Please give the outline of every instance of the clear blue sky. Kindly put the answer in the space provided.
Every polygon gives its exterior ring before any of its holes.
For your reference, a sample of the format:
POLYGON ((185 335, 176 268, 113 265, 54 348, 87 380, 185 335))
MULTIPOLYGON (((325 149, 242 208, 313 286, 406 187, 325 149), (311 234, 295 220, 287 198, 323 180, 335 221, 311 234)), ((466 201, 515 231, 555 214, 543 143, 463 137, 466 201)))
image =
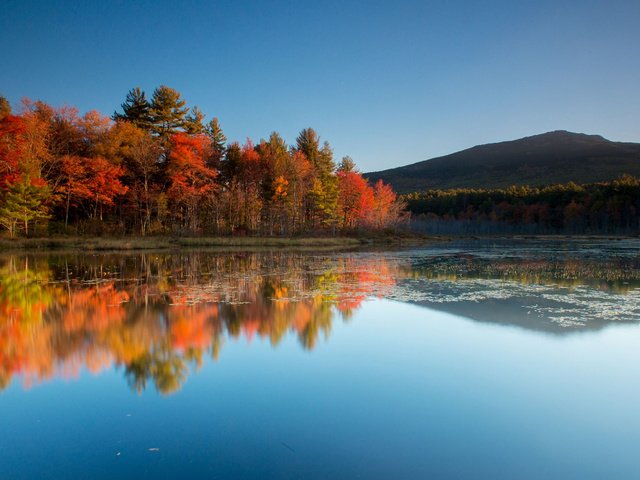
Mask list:
POLYGON ((276 129, 290 143, 302 127, 313 126, 333 147, 337 158, 349 153, 365 172, 411 163, 478 144, 511 139, 557 129, 600 134, 613 140, 640 141, 640 1, 370 1, 186 2, 164 1, 53 1, 3 0, 0 9, 0 92, 15 105, 25 96, 58 105, 66 104, 110 114, 118 107, 131 87, 140 86, 150 94, 156 85, 165 84, 178 89, 190 105, 198 105, 209 117, 218 116, 229 139, 260 139, 276 129))

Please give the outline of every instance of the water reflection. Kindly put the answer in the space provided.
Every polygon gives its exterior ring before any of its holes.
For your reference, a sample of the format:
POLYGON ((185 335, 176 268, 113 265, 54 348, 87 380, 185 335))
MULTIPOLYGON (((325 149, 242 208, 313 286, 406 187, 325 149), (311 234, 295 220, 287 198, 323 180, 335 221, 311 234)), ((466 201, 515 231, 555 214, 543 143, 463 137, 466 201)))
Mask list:
POLYGON ((556 335, 565 335, 580 331, 598 330, 610 325, 640 321, 640 258, 638 254, 640 245, 636 239, 616 242, 607 241, 569 242, 498 241, 465 243, 423 252, 412 258, 412 275, 399 282, 391 298, 414 303, 479 321, 515 326, 556 335))
POLYGON ((294 253, 152 253, 125 255, 8 256, 0 258, 0 390, 8 386, 19 375, 27 386, 58 376, 72 379, 84 369, 95 373, 115 367, 122 370, 129 385, 139 393, 151 385, 164 395, 178 390, 191 370, 199 368, 207 357, 218 359, 225 340, 262 338, 276 347, 286 335, 295 335, 303 348, 312 350, 321 338, 329 337, 333 321, 346 321, 367 297, 383 297, 444 310, 476 320, 516 325, 529 329, 560 333, 600 328, 613 322, 640 320, 640 266, 635 256, 618 255, 609 251, 590 256, 583 253, 555 255, 548 249, 529 250, 486 247, 477 251, 441 248, 395 252, 361 252, 324 254, 294 253))
POLYGON ((304 349, 313 349, 320 337, 329 335, 334 317, 345 319, 370 295, 386 295, 394 285, 398 267, 382 259, 369 259, 363 263, 352 257, 331 257, 276 253, 219 255, 194 253, 186 255, 156 255, 49 257, 9 257, 3 259, 0 269, 0 387, 5 388, 15 374, 23 375, 26 386, 56 376, 75 377, 83 367, 94 373, 114 366, 123 368, 129 384, 140 392, 151 382, 161 393, 170 393, 178 389, 187 376, 190 366, 199 368, 205 356, 218 357, 224 339, 244 337, 249 341, 256 336, 266 339, 275 347, 290 332, 296 335, 304 349))

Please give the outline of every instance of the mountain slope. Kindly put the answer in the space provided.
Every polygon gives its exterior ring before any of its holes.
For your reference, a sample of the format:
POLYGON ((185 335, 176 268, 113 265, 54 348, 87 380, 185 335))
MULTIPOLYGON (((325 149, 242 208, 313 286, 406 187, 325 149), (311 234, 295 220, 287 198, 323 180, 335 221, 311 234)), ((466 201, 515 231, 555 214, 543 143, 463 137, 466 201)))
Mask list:
POLYGON ((515 185, 529 185, 533 186, 573 181, 577 183, 588 183, 613 180, 626 173, 640 177, 640 144, 632 143, 613 142, 597 135, 589 135, 560 131, 554 131, 517 140, 477 146, 459 152, 401 167, 365 174, 372 182, 381 179, 390 184, 401 194, 433 188, 500 188, 515 185))

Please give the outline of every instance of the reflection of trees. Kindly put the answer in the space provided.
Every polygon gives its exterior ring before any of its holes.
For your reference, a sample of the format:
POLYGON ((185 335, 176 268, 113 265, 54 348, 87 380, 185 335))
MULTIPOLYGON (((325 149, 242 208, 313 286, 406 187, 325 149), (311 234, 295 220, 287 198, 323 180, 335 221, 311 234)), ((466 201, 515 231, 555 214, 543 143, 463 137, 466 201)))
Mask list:
POLYGON ((464 279, 501 279, 515 281, 524 284, 554 284, 567 287, 573 287, 587 284, 603 290, 619 293, 624 293, 640 286, 640 260, 636 260, 607 258, 607 261, 582 259, 552 259, 494 258, 488 259, 471 256, 455 256, 435 257, 424 260, 413 271, 414 276, 438 280, 454 281, 464 279))
POLYGON ((117 256, 9 257, 0 262, 0 388, 6 387, 15 373, 23 375, 27 384, 56 376, 76 376, 83 367, 94 373, 115 365, 121 366, 131 387, 141 393, 150 382, 163 395, 176 391, 186 379, 190 368, 199 368, 205 356, 217 358, 225 338, 264 338, 276 347, 289 334, 295 334, 304 348, 314 349, 320 336, 329 336, 333 319, 338 314, 345 318, 368 296, 381 294, 394 284, 394 274, 399 267, 379 258, 323 257, 286 253, 239 253, 235 254, 153 254, 117 256))
POLYGON ((187 371, 186 359, 176 351, 174 351, 170 346, 165 345, 158 347, 154 347, 149 351, 145 352, 125 366, 125 375, 131 387, 140 393, 146 388, 147 382, 151 378, 159 392, 166 394, 171 393, 179 389, 182 383, 186 379, 187 371))
POLYGON ((74 377, 83 369, 96 373, 115 365, 122 368, 131 387, 139 392, 152 385, 163 394, 179 389, 192 368, 198 368, 206 357, 217 358, 226 339, 264 339, 275 347, 287 336, 295 336, 304 349, 313 349, 323 337, 327 337, 337 316, 346 321, 367 297, 388 295, 398 278, 411 276, 445 280, 472 278, 501 278, 525 283, 573 285, 592 283, 603 289, 623 292, 640 284, 638 260, 560 260, 497 258, 486 259, 470 256, 446 256, 423 258, 420 264, 409 268, 393 257, 372 255, 311 255, 300 253, 215 253, 73 256, 11 256, 0 259, 0 389, 7 387, 15 375, 21 375, 27 384, 58 376, 74 377))

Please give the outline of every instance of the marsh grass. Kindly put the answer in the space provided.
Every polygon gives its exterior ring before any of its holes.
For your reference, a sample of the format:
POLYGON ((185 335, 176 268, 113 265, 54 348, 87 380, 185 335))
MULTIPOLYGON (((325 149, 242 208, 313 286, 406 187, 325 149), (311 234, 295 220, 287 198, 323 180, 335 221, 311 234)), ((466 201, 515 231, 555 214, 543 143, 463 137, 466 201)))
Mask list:
POLYGON ((5 238, 0 238, 0 251, 7 250, 67 250, 100 251, 154 250, 167 249, 219 247, 276 248, 297 247, 351 247, 368 244, 376 241, 364 238, 342 237, 296 237, 292 238, 276 237, 49 237, 45 238, 19 238, 15 239, 5 238))

